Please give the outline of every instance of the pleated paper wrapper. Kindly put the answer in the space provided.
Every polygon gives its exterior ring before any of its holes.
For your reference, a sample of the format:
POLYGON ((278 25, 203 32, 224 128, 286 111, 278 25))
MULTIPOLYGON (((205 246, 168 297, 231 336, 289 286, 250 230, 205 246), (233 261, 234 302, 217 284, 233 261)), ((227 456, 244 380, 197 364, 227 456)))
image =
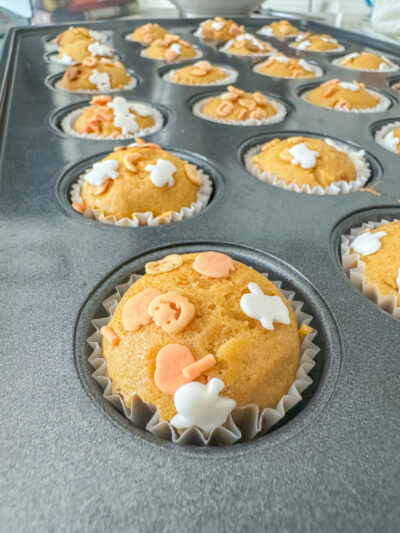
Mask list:
POLYGON ((170 70, 165 74, 163 75, 162 79, 169 82, 174 84, 179 85, 194 87, 203 87, 214 86, 227 85, 235 83, 238 77, 237 71, 230 67, 224 66, 219 68, 223 69, 227 76, 226 78, 212 82, 195 84, 181 83, 173 81, 172 79, 175 73, 179 69, 174 69, 170 70))
POLYGON ((390 64, 386 70, 386 68, 381 70, 377 69, 359 68, 355 68, 347 67, 341 64, 341 61, 345 60, 353 54, 348 54, 338 58, 333 59, 332 64, 339 67, 349 70, 364 72, 377 72, 381 73, 394 72, 399 70, 399 66, 388 59, 384 56, 380 56, 382 60, 384 60, 390 64))
POLYGON ((307 91, 301 95, 301 98, 309 104, 322 109, 326 109, 332 111, 351 113, 364 113, 362 114, 371 113, 376 113, 386 111, 390 107, 391 103, 390 99, 385 96, 370 89, 365 89, 370 95, 375 97, 379 97, 379 102, 376 106, 372 108, 358 109, 344 109, 346 108, 337 109, 323 106, 319 106, 313 103, 308 100, 308 95, 310 91, 307 91))
POLYGON ((400 128, 400 121, 396 121, 398 122, 393 122, 385 125, 380 129, 376 132, 375 137, 376 142, 388 150, 392 152, 400 155, 400 152, 396 149, 400 146, 400 142, 395 146, 386 142, 385 138, 387 134, 395 129, 400 128))

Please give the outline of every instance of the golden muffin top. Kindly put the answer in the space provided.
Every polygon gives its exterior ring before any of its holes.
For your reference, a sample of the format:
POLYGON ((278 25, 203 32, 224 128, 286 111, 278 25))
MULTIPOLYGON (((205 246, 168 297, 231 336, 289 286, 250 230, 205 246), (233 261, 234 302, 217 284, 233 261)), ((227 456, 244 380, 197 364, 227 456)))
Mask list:
POLYGON ((258 32, 258 33, 269 36, 281 37, 286 38, 301 35, 299 34, 303 33, 294 26, 287 20, 283 19, 284 20, 275 21, 270 24, 263 26, 258 32))
POLYGON ((250 56, 255 55, 266 55, 272 52, 273 49, 269 43, 263 41, 248 33, 241 33, 233 39, 229 41, 225 44, 221 50, 227 53, 237 55, 246 55, 250 56))
POLYGON ((295 315, 289 303, 279 289, 264 276, 250 267, 216 251, 180 255, 172 255, 146 265, 146 273, 125 292, 103 334, 103 356, 107 362, 107 375, 111 379, 113 393, 120 395, 128 407, 135 393, 143 400, 156 406, 161 420, 168 420, 178 428, 196 425, 206 430, 212 429, 209 423, 213 419, 216 425, 222 425, 235 405, 242 406, 255 402, 260 408, 275 407, 282 396, 287 393, 295 378, 299 364, 300 338, 295 315), (233 400, 222 419, 216 422, 213 410, 219 408, 220 401, 214 401, 203 425, 195 414, 178 410, 179 418, 173 418, 177 413, 177 395, 187 398, 186 406, 190 403, 192 387, 181 388, 190 383, 199 383, 193 389, 204 392, 212 381, 211 387, 219 383, 222 397, 233 400), (184 414, 189 417, 186 421, 179 420, 184 414))
POLYGON ((379 226, 373 230, 368 229, 353 240, 350 246, 351 251, 359 254, 360 259, 365 265, 363 273, 365 277, 366 282, 377 287, 381 297, 388 295, 392 295, 396 297, 397 301, 397 306, 400 306, 400 220, 386 223, 379 226))
POLYGON ((112 48, 93 39, 84 39, 60 46, 56 59, 60 62, 68 65, 74 63, 79 62, 88 57, 107 57, 111 58, 114 54, 112 48))
POLYGON ((154 217, 163 216, 167 217, 173 211, 178 211, 183 207, 188 207, 197 200, 197 195, 202 185, 202 178, 198 171, 195 167, 153 143, 147 143, 136 137, 136 145, 116 147, 114 151, 98 162, 84 175, 84 182, 81 193, 83 207, 81 211, 89 208, 101 211, 104 216, 113 216, 118 220, 124 218, 134 219, 137 213, 151 212, 154 217))
POLYGON ((170 34, 166 34, 162 39, 158 39, 151 43, 151 44, 143 53, 144 56, 152 59, 164 60, 168 62, 173 62, 179 60, 196 58, 197 54, 196 50, 186 41, 182 39, 177 35, 170 34))
POLYGON ((349 155, 339 150, 324 140, 316 138, 298 136, 282 139, 276 138, 263 145, 261 151, 251 157, 251 161, 259 170, 275 176, 287 184, 294 183, 299 186, 308 185, 312 188, 318 186, 325 188, 334 182, 343 181, 349 182, 357 179, 357 171, 349 155))
POLYGON ((227 78, 227 74, 224 69, 207 61, 202 60, 190 65, 185 66, 174 71, 170 81, 180 84, 197 85, 209 84, 227 78))
POLYGON ((216 17, 213 19, 209 19, 201 23, 196 33, 196 35, 202 38, 207 39, 212 39, 217 40, 226 41, 231 39, 239 34, 244 32, 244 26, 239 26, 235 21, 231 20, 224 19, 223 17, 216 17))
POLYGON ((143 25, 136 28, 129 36, 129 40, 141 43, 145 45, 149 45, 155 41, 155 40, 164 38, 168 33, 168 31, 157 23, 148 23, 143 25))
POLYGON ((318 52, 331 51, 338 50, 342 48, 335 38, 328 34, 312 34, 308 32, 303 34, 296 38, 295 42, 290 45, 298 50, 314 51, 318 52))
POLYGON ((349 82, 345 82, 335 78, 322 84, 308 92, 305 97, 307 101, 314 104, 322 107, 326 107, 340 111, 347 111, 363 109, 374 108, 380 103, 380 97, 377 93, 373 94, 366 89, 365 84, 357 81, 349 82))
POLYGON ((97 33, 83 27, 75 27, 71 26, 71 27, 58 35, 54 39, 54 43, 60 46, 72 43, 78 41, 88 39, 93 39, 93 34, 97 33))
POLYGON ((303 59, 293 58, 287 56, 282 53, 272 55, 266 60, 258 64, 254 69, 258 73, 274 77, 289 78, 311 78, 316 76, 316 68, 311 65, 303 59))
POLYGON ((367 52, 355 52, 345 56, 337 61, 337 64, 341 66, 349 69, 360 70, 371 70, 381 72, 389 71, 393 69, 393 65, 386 57, 367 52))
POLYGON ((74 65, 68 66, 60 82, 61 87, 71 91, 88 90, 106 92, 112 89, 125 88, 131 79, 121 62, 117 61, 113 62, 105 58, 89 57, 74 65))

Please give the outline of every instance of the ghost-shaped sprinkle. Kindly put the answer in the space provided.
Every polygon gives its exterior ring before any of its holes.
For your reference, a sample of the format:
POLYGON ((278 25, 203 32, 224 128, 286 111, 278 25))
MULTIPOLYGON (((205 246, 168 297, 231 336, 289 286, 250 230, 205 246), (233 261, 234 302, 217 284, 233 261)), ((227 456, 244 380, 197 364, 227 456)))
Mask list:
POLYGON ((183 385, 175 392, 174 401, 177 413, 171 420, 171 424, 178 429, 196 426, 203 430, 204 432, 209 433, 214 429, 222 425, 226 420, 231 412, 236 407, 236 402, 230 398, 218 396, 224 388, 224 382, 217 378, 213 378, 205 385, 198 382, 193 382, 183 385))
POLYGON ((241 308, 246 315, 260 321, 262 325, 265 329, 274 330, 273 322, 278 322, 284 324, 289 324, 290 322, 289 311, 279 295, 271 296, 264 294, 258 284, 249 282, 248 287, 251 293, 242 295, 240 302, 241 308))
POLYGON ((168 184, 171 188, 174 184, 174 180, 173 175, 176 171, 176 167, 168 160, 162 159, 158 159, 156 165, 148 164, 145 168, 146 171, 150 172, 150 178, 153 184, 158 187, 162 187, 168 184))
POLYGON ((309 149, 305 143, 300 143, 295 145, 288 149, 288 151, 293 158, 290 163, 294 165, 299 164, 302 168, 307 169, 313 168, 315 166, 317 157, 319 156, 319 152, 315 151, 309 149))
POLYGON ((118 161, 114 159, 109 159, 107 160, 94 163, 92 168, 85 176, 85 180, 91 184, 91 185, 98 186, 102 185, 107 178, 116 179, 119 174, 116 169, 118 168, 118 161))
POLYGON ((72 57, 65 53, 63 53, 63 55, 58 60, 58 62, 64 65, 72 65, 73 63, 72 57))
POLYGON ((92 73, 89 77, 89 82, 95 85, 99 91, 108 91, 111 89, 110 80, 109 76, 107 72, 100 73, 97 69, 94 69, 92 73))
POLYGON ((355 238, 351 244, 351 248, 357 253, 363 255, 370 255, 376 253, 380 249, 381 245, 380 239, 387 234, 383 231, 373 233, 368 231, 361 234, 355 238))
POLYGON ((88 46, 88 50, 91 54, 93 56, 108 56, 108 57, 112 56, 112 49, 108 46, 95 41, 94 43, 93 43, 88 46))
POLYGON ((116 114, 113 121, 114 125, 122 130, 122 134, 125 135, 132 133, 136 133, 139 129, 139 126, 135 119, 135 115, 131 114, 126 115, 122 114, 116 114))
POLYGON ((358 83, 354 82, 355 83, 347 82, 339 82, 338 85, 343 88, 349 90, 356 92, 360 90, 360 87, 358 83))

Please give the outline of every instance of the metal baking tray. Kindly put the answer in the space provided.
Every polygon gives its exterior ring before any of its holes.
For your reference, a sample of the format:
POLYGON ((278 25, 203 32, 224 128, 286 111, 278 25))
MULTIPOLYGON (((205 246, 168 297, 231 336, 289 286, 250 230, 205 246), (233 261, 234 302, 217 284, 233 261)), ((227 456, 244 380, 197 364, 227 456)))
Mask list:
MULTIPOLYGON (((361 294, 344 275, 339 260, 340 234, 364 221, 400 217, 399 157, 376 144, 372 135, 379 123, 400 118, 399 93, 391 89, 390 82, 399 78, 396 74, 359 73, 330 65, 331 54, 301 53, 324 69, 322 81, 335 77, 360 80, 391 97, 392 107, 383 114, 338 113, 311 106, 299 98, 300 91, 311 81, 271 79, 251 72, 252 61, 225 55, 192 35, 200 20, 159 20, 165 27, 200 47, 206 59, 234 67, 239 73, 238 86, 246 90, 259 90, 286 101, 290 112, 282 123, 261 127, 231 127, 195 118, 190 109, 195 98, 220 89, 180 86, 160 80, 166 65, 139 57, 141 47, 125 40, 124 35, 147 20, 89 23, 92 28, 108 31, 122 62, 138 76, 138 88, 124 95, 157 104, 166 117, 165 128, 148 138, 193 158, 212 175, 215 193, 206 210, 186 221, 153 228, 119 228, 86 219, 73 211, 68 200, 68 188, 81 169, 114 148, 115 142, 74 139, 58 130, 58 119, 64 110, 88 100, 87 96, 51 89, 51 82, 63 69, 44 60, 48 41, 67 26, 13 29, 6 40, 0 67, 0 180, 2 331, 0 367, 2 379, 1 438, 1 522, 8 532, 93 531, 192 531, 389 532, 397 530, 399 517, 399 388, 400 324, 361 294), (305 310, 313 315, 320 352, 313 373, 314 384, 304 392, 304 399, 273 432, 252 442, 221 448, 204 448, 174 445, 139 430, 102 399, 102 392, 91 377, 86 340, 101 300, 132 271, 142 271, 144 263, 167 253, 219 249, 292 287, 306 303, 305 310), (334 196, 318 196, 289 192, 257 180, 245 170, 241 159, 245 148, 289 131, 334 137, 365 149, 373 171, 370 183, 381 195, 359 192, 334 196)), ((298 21, 299 27, 315 32, 329 32, 345 44, 347 53, 369 47, 400 61, 400 47, 316 23, 298 21)), ((266 18, 237 19, 252 33, 268 22, 266 18)), ((282 40, 270 39, 276 48, 294 54, 282 40)))

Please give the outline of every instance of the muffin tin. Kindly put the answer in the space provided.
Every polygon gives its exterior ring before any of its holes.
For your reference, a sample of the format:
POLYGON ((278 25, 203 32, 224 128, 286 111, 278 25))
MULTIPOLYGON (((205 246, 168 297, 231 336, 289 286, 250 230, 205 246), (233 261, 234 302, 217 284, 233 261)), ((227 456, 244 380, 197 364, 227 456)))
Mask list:
MULTIPOLYGON (((157 21, 201 49, 205 60, 232 66, 240 75, 235 85, 246 90, 259 90, 285 102, 289 111, 285 121, 267 126, 232 127, 196 118, 190 110, 194 101, 210 92, 210 87, 179 86, 161 79, 166 64, 140 57, 141 46, 124 40, 126 33, 148 20, 97 22, 89 27, 110 32, 113 46, 128 69, 133 70, 138 81, 137 88, 122 95, 151 103, 164 113, 165 127, 147 139, 178 151, 206 170, 214 181, 214 194, 207 208, 188 220, 157 227, 121 228, 86 219, 72 210, 69 200, 70 185, 83 169, 122 142, 89 140, 70 137, 58 130, 62 114, 88 100, 88 96, 54 89, 51 84, 63 68, 45 61, 48 41, 65 27, 17 28, 8 35, 0 68, 0 105, 1 151, 2 293, 9 312, 3 313, 4 339, 0 366, 3 380, 2 443, 10 451, 3 455, 3 522, 13 531, 39 530, 104 531, 128 529, 138 531, 267 531, 394 531, 398 523, 396 470, 398 466, 399 424, 398 382, 400 323, 374 305, 349 282, 339 263, 340 236, 365 221, 400 218, 399 156, 378 145, 373 138, 377 123, 393 122, 400 117, 399 93, 389 86, 400 74, 351 71, 330 64, 332 58, 367 46, 400 62, 400 47, 315 23, 297 23, 301 29, 332 34, 347 47, 342 54, 299 52, 324 70, 320 83, 334 76, 346 81, 359 80, 389 96, 392 104, 386 113, 368 114, 338 113, 308 105, 299 96, 311 81, 274 79, 252 72, 253 61, 220 53, 217 45, 209 45, 192 35, 200 20, 168 20, 157 21), (303 399, 271 433, 252 442, 217 448, 178 446, 139 430, 104 400, 87 361, 90 348, 85 341, 92 331, 91 319, 99 314, 101 301, 132 272, 142 272, 145 263, 167 254, 209 250, 221 250, 278 280, 301 297, 318 333, 315 342, 321 349, 312 372, 313 384, 303 393, 303 399), (381 195, 365 191, 319 196, 290 192, 258 181, 242 166, 245 149, 287 132, 328 136, 365 149, 373 173, 369 185, 381 195)), ((271 19, 237 19, 252 34, 271 19)), ((286 41, 268 38, 274 47, 290 55, 295 54, 286 41)))

